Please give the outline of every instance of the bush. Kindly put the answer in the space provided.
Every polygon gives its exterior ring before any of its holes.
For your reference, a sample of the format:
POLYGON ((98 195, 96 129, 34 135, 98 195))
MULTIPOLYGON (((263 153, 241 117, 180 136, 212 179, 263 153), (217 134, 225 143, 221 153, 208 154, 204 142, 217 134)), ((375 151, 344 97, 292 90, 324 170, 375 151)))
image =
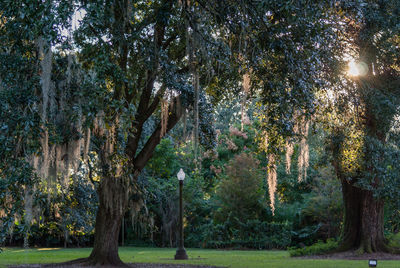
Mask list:
POLYGON ((340 228, 343 217, 343 199, 341 191, 341 186, 340 182, 337 178, 332 165, 327 167, 319 168, 316 176, 314 176, 312 183, 312 190, 309 197, 306 201, 306 205, 302 212, 303 213, 304 223, 307 226, 313 227, 313 225, 318 225, 319 227, 316 234, 319 239, 324 240, 336 237, 340 235, 340 228))
POLYGON ((302 248, 289 248, 289 252, 291 257, 305 256, 310 255, 320 255, 328 253, 334 251, 338 246, 338 242, 332 239, 329 239, 325 242, 319 241, 316 243, 310 246, 302 248))
POLYGON ((239 249, 243 248, 262 249, 285 249, 291 244, 291 224, 288 222, 279 223, 275 222, 268 222, 256 220, 250 220, 244 223, 240 223, 242 227, 239 229, 232 227, 238 223, 233 224, 231 219, 229 219, 223 224, 210 225, 205 236, 204 234, 205 240, 204 247, 211 248, 232 248, 239 249))
POLYGON ((391 247, 400 248, 400 233, 396 233, 398 234, 393 234, 389 236, 389 246, 391 247))
POLYGON ((228 217, 240 219, 235 227, 240 229, 240 222, 245 222, 248 220, 260 218, 265 211, 265 199, 262 186, 262 178, 259 169, 259 162, 250 154, 242 153, 236 156, 226 166, 226 174, 223 174, 223 179, 217 189, 216 195, 219 202, 219 208, 215 213, 214 218, 216 222, 223 224, 228 217))
MULTIPOLYGON (((97 204, 97 194, 94 185, 88 179, 83 169, 71 176, 69 182, 68 186, 64 187, 60 182, 54 183, 50 189, 43 181, 37 185, 36 192, 34 192, 34 201, 33 206, 34 216, 32 222, 29 226, 28 239, 29 237, 29 245, 50 247, 63 245, 82 246, 87 246, 91 244, 94 238, 93 233, 97 204)), ((14 225, 12 231, 8 235, 7 246, 19 246, 23 244, 28 227, 23 216, 13 222, 14 225)))

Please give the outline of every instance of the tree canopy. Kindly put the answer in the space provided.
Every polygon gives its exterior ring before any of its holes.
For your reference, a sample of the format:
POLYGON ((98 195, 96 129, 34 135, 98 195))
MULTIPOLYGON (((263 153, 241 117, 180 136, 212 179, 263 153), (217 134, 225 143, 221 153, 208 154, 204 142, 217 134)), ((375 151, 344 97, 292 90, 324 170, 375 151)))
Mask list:
MULTIPOLYGON (((400 76, 400 8, 398 0, 316 1, 233 1, 227 0, 169 1, 165 0, 143 1, 122 0, 82 1, 1 1, 0 7, 0 222, 3 226, 0 238, 2 243, 18 225, 23 226, 24 245, 28 246, 34 226, 44 218, 58 220, 64 212, 67 218, 59 224, 67 242, 71 233, 95 228, 94 248, 89 258, 75 262, 83 264, 123 264, 118 255, 118 240, 125 223, 126 211, 137 222, 136 231, 151 232, 152 241, 157 219, 164 233, 162 243, 173 242, 172 233, 177 221, 171 193, 175 190, 169 181, 182 162, 190 171, 190 183, 201 185, 199 193, 192 192, 196 206, 187 218, 213 228, 201 238, 214 243, 211 233, 226 237, 233 241, 249 237, 245 226, 259 226, 259 232, 280 228, 285 234, 291 227, 276 219, 284 218, 277 208, 292 199, 303 200, 304 195, 294 191, 295 186, 318 195, 305 185, 309 181, 320 188, 333 187, 332 177, 339 179, 343 200, 343 228, 339 248, 343 250, 358 249, 362 252, 394 251, 384 236, 384 204, 398 195, 400 189, 398 163, 398 116, 400 76), (192 216, 195 212, 204 215, 209 221, 192 216), (81 219, 80 224, 72 222, 74 217, 81 219), (51 198, 57 199, 57 206, 51 204, 51 198), (320 177, 326 177, 327 185, 321 182, 320 177), (95 225, 83 224, 95 219, 95 225)), ((293 229, 305 222, 293 220, 293 229)))

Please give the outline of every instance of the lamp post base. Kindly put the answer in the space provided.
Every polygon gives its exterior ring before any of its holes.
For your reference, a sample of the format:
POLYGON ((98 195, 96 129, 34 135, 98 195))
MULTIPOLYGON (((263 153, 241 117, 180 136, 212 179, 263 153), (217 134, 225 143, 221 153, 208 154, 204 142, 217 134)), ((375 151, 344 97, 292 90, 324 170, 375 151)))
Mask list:
POLYGON ((186 251, 184 248, 181 248, 177 249, 175 256, 175 260, 187 260, 188 258, 186 251))

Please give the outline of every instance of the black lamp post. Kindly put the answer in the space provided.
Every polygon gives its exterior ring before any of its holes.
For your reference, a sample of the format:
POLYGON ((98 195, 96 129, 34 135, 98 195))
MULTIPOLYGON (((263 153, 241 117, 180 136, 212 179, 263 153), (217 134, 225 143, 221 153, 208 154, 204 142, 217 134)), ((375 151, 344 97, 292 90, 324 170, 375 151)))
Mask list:
POLYGON ((183 181, 185 177, 185 173, 184 172, 181 168, 177 175, 179 182, 179 241, 178 248, 175 255, 175 259, 178 260, 184 260, 188 259, 185 248, 184 247, 184 243, 183 222, 183 204, 182 195, 183 181))

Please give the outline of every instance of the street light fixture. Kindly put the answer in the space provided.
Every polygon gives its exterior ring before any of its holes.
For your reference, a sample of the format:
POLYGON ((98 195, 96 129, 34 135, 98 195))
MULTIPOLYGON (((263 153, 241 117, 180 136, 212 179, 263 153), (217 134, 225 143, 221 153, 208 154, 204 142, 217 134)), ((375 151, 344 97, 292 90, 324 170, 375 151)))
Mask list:
POLYGON ((176 260, 184 260, 188 259, 185 248, 184 247, 184 243, 183 222, 183 202, 182 197, 183 181, 185 177, 185 174, 182 168, 181 168, 177 175, 177 177, 179 181, 179 242, 175 257, 176 260))

